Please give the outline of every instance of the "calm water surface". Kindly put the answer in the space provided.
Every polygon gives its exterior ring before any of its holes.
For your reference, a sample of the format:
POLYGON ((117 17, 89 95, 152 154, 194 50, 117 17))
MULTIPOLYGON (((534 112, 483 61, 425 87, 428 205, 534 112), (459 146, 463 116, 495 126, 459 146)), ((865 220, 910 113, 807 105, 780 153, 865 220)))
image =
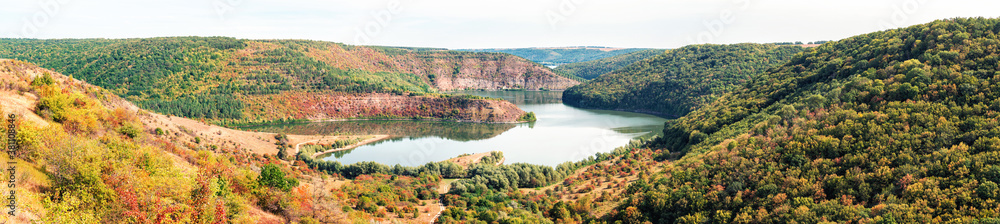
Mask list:
POLYGON ((507 164, 520 162, 553 166, 568 161, 578 161, 599 152, 609 152, 615 148, 625 145, 633 138, 651 133, 659 134, 666 119, 650 115, 626 112, 580 109, 561 104, 561 92, 484 91, 469 91, 456 93, 502 98, 514 103, 523 110, 534 112, 539 120, 529 124, 484 124, 420 121, 351 121, 261 127, 254 130, 295 134, 388 134, 400 137, 359 147, 354 149, 329 155, 324 159, 349 164, 364 161, 373 161, 389 165, 415 166, 429 162, 445 160, 463 154, 503 150, 507 164))

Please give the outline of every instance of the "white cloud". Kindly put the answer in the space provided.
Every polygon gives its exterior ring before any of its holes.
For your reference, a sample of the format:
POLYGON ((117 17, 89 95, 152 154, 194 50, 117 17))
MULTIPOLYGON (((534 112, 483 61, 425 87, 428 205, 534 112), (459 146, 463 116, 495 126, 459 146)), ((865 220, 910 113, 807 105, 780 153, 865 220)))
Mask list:
POLYGON ((400 46, 416 46, 462 48, 588 45, 673 48, 689 44, 708 31, 713 43, 804 41, 838 39, 881 29, 883 25, 906 26, 944 18, 977 16, 1000 17, 1000 2, 969 0, 842 0, 838 1, 752 0, 476 0, 304 0, 290 1, 268 0, 44 0, 30 1, 0 0, 0 37, 17 37, 34 14, 43 13, 41 3, 61 1, 59 12, 37 29, 36 38, 69 38, 100 37, 113 38, 191 35, 208 36, 230 36, 244 38, 280 38, 313 39, 352 43, 360 30, 377 21, 373 13, 384 12, 391 1, 399 3, 401 10, 371 38, 372 44, 400 46), (720 31, 716 26, 723 14, 733 17, 720 31), (558 21, 552 23, 552 15, 557 15, 558 21), (224 13, 220 18, 220 2, 224 13))

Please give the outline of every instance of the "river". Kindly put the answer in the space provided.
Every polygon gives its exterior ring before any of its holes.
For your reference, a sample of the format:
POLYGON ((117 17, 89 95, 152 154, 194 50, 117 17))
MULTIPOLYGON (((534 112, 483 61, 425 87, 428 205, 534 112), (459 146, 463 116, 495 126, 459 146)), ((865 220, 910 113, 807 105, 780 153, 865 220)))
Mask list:
POLYGON ((486 124, 428 121, 346 121, 259 127, 253 130, 294 134, 328 135, 345 134, 387 134, 399 137, 358 147, 352 150, 333 153, 323 159, 349 164, 364 161, 374 161, 382 164, 412 166, 449 159, 462 154, 495 151, 503 151, 506 159, 505 163, 528 163, 554 166, 567 161, 578 161, 600 152, 609 152, 615 148, 625 145, 632 139, 640 136, 660 133, 666 119, 657 116, 628 112, 581 109, 568 106, 561 102, 561 92, 555 91, 464 91, 455 93, 501 98, 512 102, 525 111, 535 112, 537 118, 536 122, 521 124, 486 124))

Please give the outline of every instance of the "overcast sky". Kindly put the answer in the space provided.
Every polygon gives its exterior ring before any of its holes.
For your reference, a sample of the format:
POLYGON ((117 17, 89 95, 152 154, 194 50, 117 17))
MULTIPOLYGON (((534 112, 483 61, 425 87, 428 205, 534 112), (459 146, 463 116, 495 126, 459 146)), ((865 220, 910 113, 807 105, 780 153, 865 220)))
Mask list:
POLYGON ((223 36, 257 39, 308 39, 370 45, 469 48, 588 46, 671 48, 698 43, 725 43, 834 40, 888 28, 902 27, 951 17, 1000 17, 1000 1, 990 0, 607 0, 284 0, 0 0, 0 37, 55 38, 119 38, 177 36, 223 36))

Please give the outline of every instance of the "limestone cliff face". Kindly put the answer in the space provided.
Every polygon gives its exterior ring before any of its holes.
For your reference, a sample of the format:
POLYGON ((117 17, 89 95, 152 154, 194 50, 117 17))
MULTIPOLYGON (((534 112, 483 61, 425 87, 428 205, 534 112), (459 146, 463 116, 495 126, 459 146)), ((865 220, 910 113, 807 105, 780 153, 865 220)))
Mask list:
MULTIPOLYGON (((259 111, 258 114, 251 114, 252 117, 260 116, 279 115, 301 119, 320 120, 351 118, 402 118, 432 118, 470 122, 507 123, 515 122, 526 113, 509 102, 501 100, 473 99, 456 96, 452 97, 422 96, 405 96, 389 94, 358 94, 336 93, 313 93, 309 94, 284 94, 276 96, 266 96, 266 101, 276 103, 258 108, 249 108, 245 111, 259 111)), ((270 117, 275 120, 281 117, 270 117)))
POLYGON ((475 89, 495 90, 502 89, 527 89, 531 90, 546 89, 565 89, 579 84, 579 82, 559 75, 539 65, 515 56, 502 54, 484 53, 460 53, 456 55, 452 53, 431 53, 414 55, 418 60, 426 62, 422 64, 410 64, 405 70, 415 74, 428 77, 434 86, 440 90, 448 91, 452 90, 475 89))
POLYGON ((569 88, 581 82, 558 75, 551 70, 540 65, 519 57, 507 54, 463 52, 442 50, 432 51, 381 50, 368 47, 333 45, 307 49, 307 55, 343 69, 359 69, 371 71, 410 73, 418 75, 436 88, 443 91, 470 89, 497 90, 502 89, 525 89, 532 90, 545 89, 560 90, 569 88))

